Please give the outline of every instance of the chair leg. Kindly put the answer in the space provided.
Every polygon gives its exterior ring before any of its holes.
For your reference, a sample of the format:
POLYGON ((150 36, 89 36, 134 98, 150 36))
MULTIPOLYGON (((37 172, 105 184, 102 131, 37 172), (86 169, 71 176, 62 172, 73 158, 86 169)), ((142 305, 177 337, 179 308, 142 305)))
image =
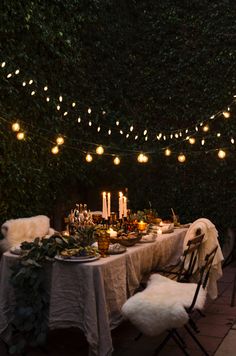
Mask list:
POLYGON ((185 342, 184 341, 176 331, 172 334, 172 337, 176 343, 182 351, 185 354, 183 355, 190 356, 188 352, 187 352, 185 348, 186 348, 185 342), (178 337, 175 336, 178 335, 178 337))
POLYGON ((167 343, 168 342, 170 338, 174 338, 173 339, 186 356, 190 356, 188 352, 185 349, 186 346, 184 341, 177 331, 174 329, 171 330, 167 332, 169 333, 167 335, 162 342, 157 348, 155 351, 155 355, 158 355, 159 353, 167 343))
POLYGON ((192 332, 190 328, 189 329, 187 325, 185 325, 185 328, 188 332, 192 338, 196 343, 197 344, 204 354, 204 355, 209 356, 209 355, 205 349, 201 344, 194 334, 192 332))
POLYGON ((167 335, 161 343, 157 348, 155 351, 155 355, 159 355, 158 354, 166 344, 172 336, 172 335, 174 331, 172 329, 170 332, 169 330, 167 335))
POLYGON ((179 340, 182 344, 185 349, 187 347, 185 341, 184 340, 177 331, 176 329, 175 331, 175 335, 177 336, 179 340))
POLYGON ((233 284, 233 288, 231 300, 231 305, 230 303, 231 307, 234 307, 235 303, 236 288, 236 272, 235 274, 234 283, 233 284))

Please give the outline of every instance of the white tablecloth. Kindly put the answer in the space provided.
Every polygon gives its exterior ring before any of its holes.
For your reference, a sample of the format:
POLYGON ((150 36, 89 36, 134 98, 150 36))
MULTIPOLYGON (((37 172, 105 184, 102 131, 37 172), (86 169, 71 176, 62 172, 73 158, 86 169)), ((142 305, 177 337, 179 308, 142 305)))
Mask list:
MULTIPOLYGON (((129 296, 133 294, 143 276, 157 266, 161 267, 176 262, 182 253, 184 237, 187 229, 176 229, 173 233, 160 235, 154 243, 141 243, 127 249, 126 253, 109 257, 88 263, 73 263, 56 261, 51 267, 50 300, 49 329, 72 327, 77 327, 83 330, 90 346, 90 355, 110 356, 113 350, 110 330, 116 327, 122 321, 121 308, 129 296)), ((18 258, 7 251, 2 257, 0 269, 0 334, 6 341, 9 336, 7 332, 14 308, 14 292, 9 284, 10 268, 18 258)))

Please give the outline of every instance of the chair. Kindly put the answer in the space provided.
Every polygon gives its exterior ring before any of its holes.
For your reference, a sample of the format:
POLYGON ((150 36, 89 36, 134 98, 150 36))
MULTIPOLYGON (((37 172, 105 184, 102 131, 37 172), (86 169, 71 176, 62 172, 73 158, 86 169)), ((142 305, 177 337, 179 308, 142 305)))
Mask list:
POLYGON ((209 355, 197 338, 194 332, 191 330, 192 316, 193 311, 204 307, 206 296, 206 288, 211 268, 218 246, 216 246, 205 258, 204 264, 200 267, 199 274, 199 279, 198 283, 182 283, 171 280, 158 274, 152 275, 147 287, 144 291, 133 296, 123 305, 122 310, 123 315, 131 321, 141 332, 136 340, 140 338, 142 334, 149 336, 155 336, 162 333, 163 331, 167 331, 167 335, 155 351, 157 355, 171 338, 176 342, 185 355, 188 355, 184 341, 176 329, 184 326, 186 330, 196 343, 204 354, 209 355))

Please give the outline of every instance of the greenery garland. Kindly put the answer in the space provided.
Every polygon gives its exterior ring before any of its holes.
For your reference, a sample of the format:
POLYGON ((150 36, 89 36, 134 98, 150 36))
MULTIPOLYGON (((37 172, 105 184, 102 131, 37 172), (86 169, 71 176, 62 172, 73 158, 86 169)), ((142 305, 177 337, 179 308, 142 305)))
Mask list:
POLYGON ((91 245, 93 241, 93 227, 80 228, 80 231, 74 236, 64 237, 58 233, 48 238, 37 238, 32 242, 24 242, 21 244, 22 256, 18 263, 12 267, 13 272, 11 276, 11 283, 14 287, 16 302, 14 313, 14 317, 11 323, 11 331, 12 335, 9 350, 10 354, 23 353, 27 346, 35 347, 44 345, 46 341, 48 329, 49 301, 49 294, 46 287, 47 283, 45 269, 48 264, 53 261, 55 256, 63 250, 78 247, 91 245))

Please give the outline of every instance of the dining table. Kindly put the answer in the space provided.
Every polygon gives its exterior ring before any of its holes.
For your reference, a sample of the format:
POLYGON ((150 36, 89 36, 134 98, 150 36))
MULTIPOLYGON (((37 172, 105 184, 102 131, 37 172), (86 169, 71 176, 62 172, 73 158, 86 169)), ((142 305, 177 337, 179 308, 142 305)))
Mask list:
MULTIPOLYGON (((123 320, 121 309, 126 300, 136 292, 143 277, 156 268, 174 264, 178 261, 183 252, 183 243, 187 228, 176 228, 172 233, 158 234, 154 242, 138 243, 130 247, 123 253, 113 255, 90 262, 72 262, 56 260, 50 264, 50 271, 47 270, 49 280, 48 291, 50 298, 50 304, 48 322, 49 330, 76 327, 83 331, 89 345, 89 356, 111 356, 113 351, 111 330, 120 325, 123 320)), ((15 299, 14 290, 10 282, 11 268, 17 262, 20 257, 8 251, 2 255, 0 266, 0 337, 8 344, 11 336, 10 325, 14 315, 15 299)))

